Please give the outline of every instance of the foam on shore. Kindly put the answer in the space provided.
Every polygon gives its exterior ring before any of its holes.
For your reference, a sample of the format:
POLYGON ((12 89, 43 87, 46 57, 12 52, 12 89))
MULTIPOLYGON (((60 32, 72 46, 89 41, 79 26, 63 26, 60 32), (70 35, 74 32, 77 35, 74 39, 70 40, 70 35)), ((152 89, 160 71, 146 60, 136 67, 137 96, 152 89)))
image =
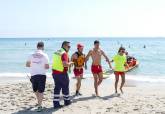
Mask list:
MULTIPOLYGON (((126 73, 126 79, 140 82, 146 82, 153 83, 151 82, 156 83, 161 83, 165 82, 165 76, 155 76, 139 75, 127 75, 126 73)), ((25 80, 29 78, 30 77, 30 73, 0 73, 0 78, 3 79, 7 79, 5 80, 10 79, 19 79, 17 80, 21 79, 25 79, 25 80)), ((84 74, 84 78, 86 79, 91 78, 93 78, 92 74, 84 74)), ((112 80, 110 79, 114 80, 115 76, 114 78, 114 74, 112 74, 108 76, 107 80, 112 80)), ((52 77, 51 73, 47 73, 47 77, 50 78, 52 77)), ((70 78, 74 77, 74 75, 75 74, 71 73, 69 75, 70 78)), ((3 80, 0 81, 1 83, 3 80)))

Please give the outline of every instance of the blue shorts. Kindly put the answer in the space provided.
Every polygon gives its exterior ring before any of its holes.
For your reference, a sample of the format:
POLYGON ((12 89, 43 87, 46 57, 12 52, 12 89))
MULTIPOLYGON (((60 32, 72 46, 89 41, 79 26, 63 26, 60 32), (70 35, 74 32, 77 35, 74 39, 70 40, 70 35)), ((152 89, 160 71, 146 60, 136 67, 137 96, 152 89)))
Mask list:
POLYGON ((43 93, 45 89, 46 77, 46 75, 35 75, 31 77, 31 80, 33 91, 36 92, 38 91, 39 93, 43 93))

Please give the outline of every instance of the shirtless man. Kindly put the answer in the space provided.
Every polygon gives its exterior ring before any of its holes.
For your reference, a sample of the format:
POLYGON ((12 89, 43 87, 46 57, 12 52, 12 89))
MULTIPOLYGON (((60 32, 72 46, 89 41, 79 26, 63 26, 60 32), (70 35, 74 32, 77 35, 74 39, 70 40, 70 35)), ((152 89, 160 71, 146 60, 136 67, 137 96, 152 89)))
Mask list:
MULTIPOLYGON (((108 58, 105 54, 104 51, 99 48, 100 43, 98 43, 100 42, 96 40, 95 42, 94 40, 94 48, 88 52, 87 56, 86 57, 86 61, 85 59, 86 63, 91 55, 92 59, 92 64, 91 69, 94 79, 94 85, 96 96, 99 96, 98 91, 98 87, 101 83, 103 79, 103 75, 101 63, 101 56, 103 55, 106 60, 108 63, 110 68, 112 69, 112 67, 108 58)), ((87 70, 87 66, 85 66, 86 68, 87 70)))

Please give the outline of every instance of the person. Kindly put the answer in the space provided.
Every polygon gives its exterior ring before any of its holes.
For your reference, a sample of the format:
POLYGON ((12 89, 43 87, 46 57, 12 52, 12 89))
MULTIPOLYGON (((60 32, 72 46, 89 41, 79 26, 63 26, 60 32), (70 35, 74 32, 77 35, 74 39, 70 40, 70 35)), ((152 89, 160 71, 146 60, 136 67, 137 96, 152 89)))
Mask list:
POLYGON ((146 48, 146 45, 144 45, 143 48, 146 48))
POLYGON ((122 80, 120 88, 122 94, 123 92, 123 90, 122 89, 124 85, 125 81, 125 66, 127 68, 128 67, 127 64, 127 59, 125 53, 125 48, 124 47, 120 47, 118 51, 118 54, 114 56, 112 62, 114 62, 115 66, 114 70, 115 78, 115 93, 119 93, 118 92, 117 90, 118 86, 119 77, 120 75, 122 80))
POLYGON ((83 95, 79 92, 81 85, 81 80, 83 76, 83 68, 85 64, 85 54, 83 54, 83 50, 84 46, 81 44, 77 44, 77 51, 72 55, 71 59, 74 63, 74 67, 73 71, 75 76, 77 80, 76 87, 76 96, 81 95, 83 95))
POLYGON ((132 67, 136 65, 136 61, 138 61, 134 58, 136 57, 130 56, 129 56, 128 52, 125 52, 126 57, 127 59, 127 63, 129 67, 132 67))
POLYGON ((69 58, 68 53, 70 49, 70 42, 66 41, 65 40, 62 44, 61 49, 56 51, 53 55, 53 56, 52 73, 54 81, 55 86, 54 89, 54 97, 53 101, 54 109, 60 108, 63 106, 59 104, 60 99, 60 92, 62 89, 62 93, 64 98, 64 105, 66 105, 66 106, 71 104, 69 93, 69 81, 68 72, 67 74, 68 68, 74 63, 70 62, 69 63, 69 58))
MULTIPOLYGON (((95 41, 94 42, 94 48, 88 52, 87 56, 86 57, 86 61, 85 59, 86 63, 91 55, 92 59, 92 64, 91 69, 94 79, 94 84, 95 92, 96 96, 99 96, 98 90, 98 86, 102 83, 103 77, 103 73, 101 63, 101 57, 104 56, 104 57, 108 63, 110 68, 112 69, 109 59, 106 55, 103 50, 101 50, 99 46, 100 46, 100 42, 97 40, 95 41)), ((87 70, 87 66, 85 66, 86 68, 87 70)))
POLYGON ((42 42, 38 42, 37 47, 37 52, 36 50, 33 54, 32 53, 29 57, 26 63, 26 67, 29 67, 30 69, 31 79, 30 79, 31 81, 33 90, 37 98, 38 102, 38 107, 37 111, 42 111, 42 107, 43 95, 45 89, 46 75, 46 69, 49 69, 49 59, 47 54, 43 52, 44 48, 44 43, 42 42))

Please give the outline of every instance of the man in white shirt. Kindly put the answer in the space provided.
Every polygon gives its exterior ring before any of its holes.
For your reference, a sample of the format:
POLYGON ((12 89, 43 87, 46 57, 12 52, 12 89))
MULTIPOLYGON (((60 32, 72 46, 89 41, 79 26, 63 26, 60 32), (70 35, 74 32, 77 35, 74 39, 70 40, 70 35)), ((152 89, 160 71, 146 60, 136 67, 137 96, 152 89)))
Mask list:
POLYGON ((31 79, 33 90, 37 98, 38 102, 38 111, 42 111, 42 107, 43 93, 45 89, 46 77, 46 70, 49 69, 49 59, 47 54, 43 52, 44 48, 44 43, 42 42, 38 42, 37 47, 37 52, 36 50, 33 54, 32 53, 29 57, 26 63, 26 67, 29 67, 30 69, 31 79))

